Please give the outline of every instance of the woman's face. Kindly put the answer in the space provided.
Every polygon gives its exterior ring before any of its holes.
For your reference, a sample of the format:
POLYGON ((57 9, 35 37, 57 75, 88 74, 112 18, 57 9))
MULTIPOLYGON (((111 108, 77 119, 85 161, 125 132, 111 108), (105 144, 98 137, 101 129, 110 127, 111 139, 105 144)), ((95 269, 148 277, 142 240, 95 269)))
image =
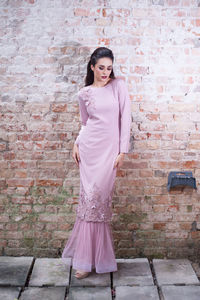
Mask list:
POLYGON ((109 77, 112 71, 112 59, 108 58, 109 57, 105 57, 98 59, 97 64, 96 62, 95 66, 91 65, 91 69, 93 70, 94 74, 94 81, 99 81, 105 84, 109 79, 109 77))

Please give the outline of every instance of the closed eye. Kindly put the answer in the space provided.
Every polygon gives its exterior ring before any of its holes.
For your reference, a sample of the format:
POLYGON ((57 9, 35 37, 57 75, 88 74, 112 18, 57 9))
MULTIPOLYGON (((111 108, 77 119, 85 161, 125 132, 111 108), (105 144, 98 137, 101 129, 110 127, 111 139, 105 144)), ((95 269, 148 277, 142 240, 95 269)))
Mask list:
MULTIPOLYGON (((112 70, 112 67, 108 67, 107 70, 110 70, 108 71, 112 70)), ((105 68, 103 67, 99 67, 100 70, 103 70, 105 68)))

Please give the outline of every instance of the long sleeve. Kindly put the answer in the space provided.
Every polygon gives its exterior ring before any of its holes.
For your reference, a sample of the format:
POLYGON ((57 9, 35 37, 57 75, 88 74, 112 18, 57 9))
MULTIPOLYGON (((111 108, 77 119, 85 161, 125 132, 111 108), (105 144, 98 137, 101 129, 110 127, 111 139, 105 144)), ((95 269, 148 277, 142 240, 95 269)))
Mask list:
POLYGON ((120 136, 120 142, 119 149, 120 153, 128 153, 129 151, 130 138, 131 118, 131 104, 129 96, 129 94, 125 81, 121 78, 118 82, 118 96, 119 104, 120 116, 119 120, 120 136))
POLYGON ((81 128, 77 137, 75 141, 75 144, 79 144, 79 139, 86 125, 88 117, 89 117, 86 107, 84 100, 81 97, 79 92, 78 96, 79 106, 80 118, 81 124, 81 128))

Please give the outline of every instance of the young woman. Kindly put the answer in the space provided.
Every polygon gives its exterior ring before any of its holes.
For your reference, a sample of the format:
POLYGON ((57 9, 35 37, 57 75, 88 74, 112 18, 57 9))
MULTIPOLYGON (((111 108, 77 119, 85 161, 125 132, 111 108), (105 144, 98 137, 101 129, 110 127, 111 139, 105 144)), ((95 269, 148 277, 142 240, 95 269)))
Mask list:
POLYGON ((70 237, 63 251, 62 256, 63 260, 68 257, 71 257, 73 262, 73 268, 76 269, 75 277, 80 279, 89 275, 93 268, 96 269, 96 273, 104 273, 117 271, 117 266, 114 251, 114 243, 110 221, 112 216, 112 197, 114 189, 114 185, 117 169, 121 167, 123 163, 125 153, 129 152, 129 146, 131 119, 131 106, 127 87, 124 80, 114 76, 113 67, 114 56, 111 50, 105 47, 98 47, 92 54, 87 66, 87 75, 85 81, 85 86, 79 90, 78 96, 81 122, 81 129, 78 136, 75 141, 73 151, 73 157, 80 171, 80 188, 79 203, 76 212, 76 220, 70 237))

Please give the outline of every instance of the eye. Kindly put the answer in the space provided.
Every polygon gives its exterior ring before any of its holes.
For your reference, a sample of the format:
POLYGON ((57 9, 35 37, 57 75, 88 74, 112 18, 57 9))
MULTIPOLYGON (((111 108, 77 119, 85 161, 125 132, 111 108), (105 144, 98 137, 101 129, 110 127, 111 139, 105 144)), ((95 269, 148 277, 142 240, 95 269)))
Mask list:
POLYGON ((101 70, 105 69, 103 67, 99 67, 100 71, 101 70))

